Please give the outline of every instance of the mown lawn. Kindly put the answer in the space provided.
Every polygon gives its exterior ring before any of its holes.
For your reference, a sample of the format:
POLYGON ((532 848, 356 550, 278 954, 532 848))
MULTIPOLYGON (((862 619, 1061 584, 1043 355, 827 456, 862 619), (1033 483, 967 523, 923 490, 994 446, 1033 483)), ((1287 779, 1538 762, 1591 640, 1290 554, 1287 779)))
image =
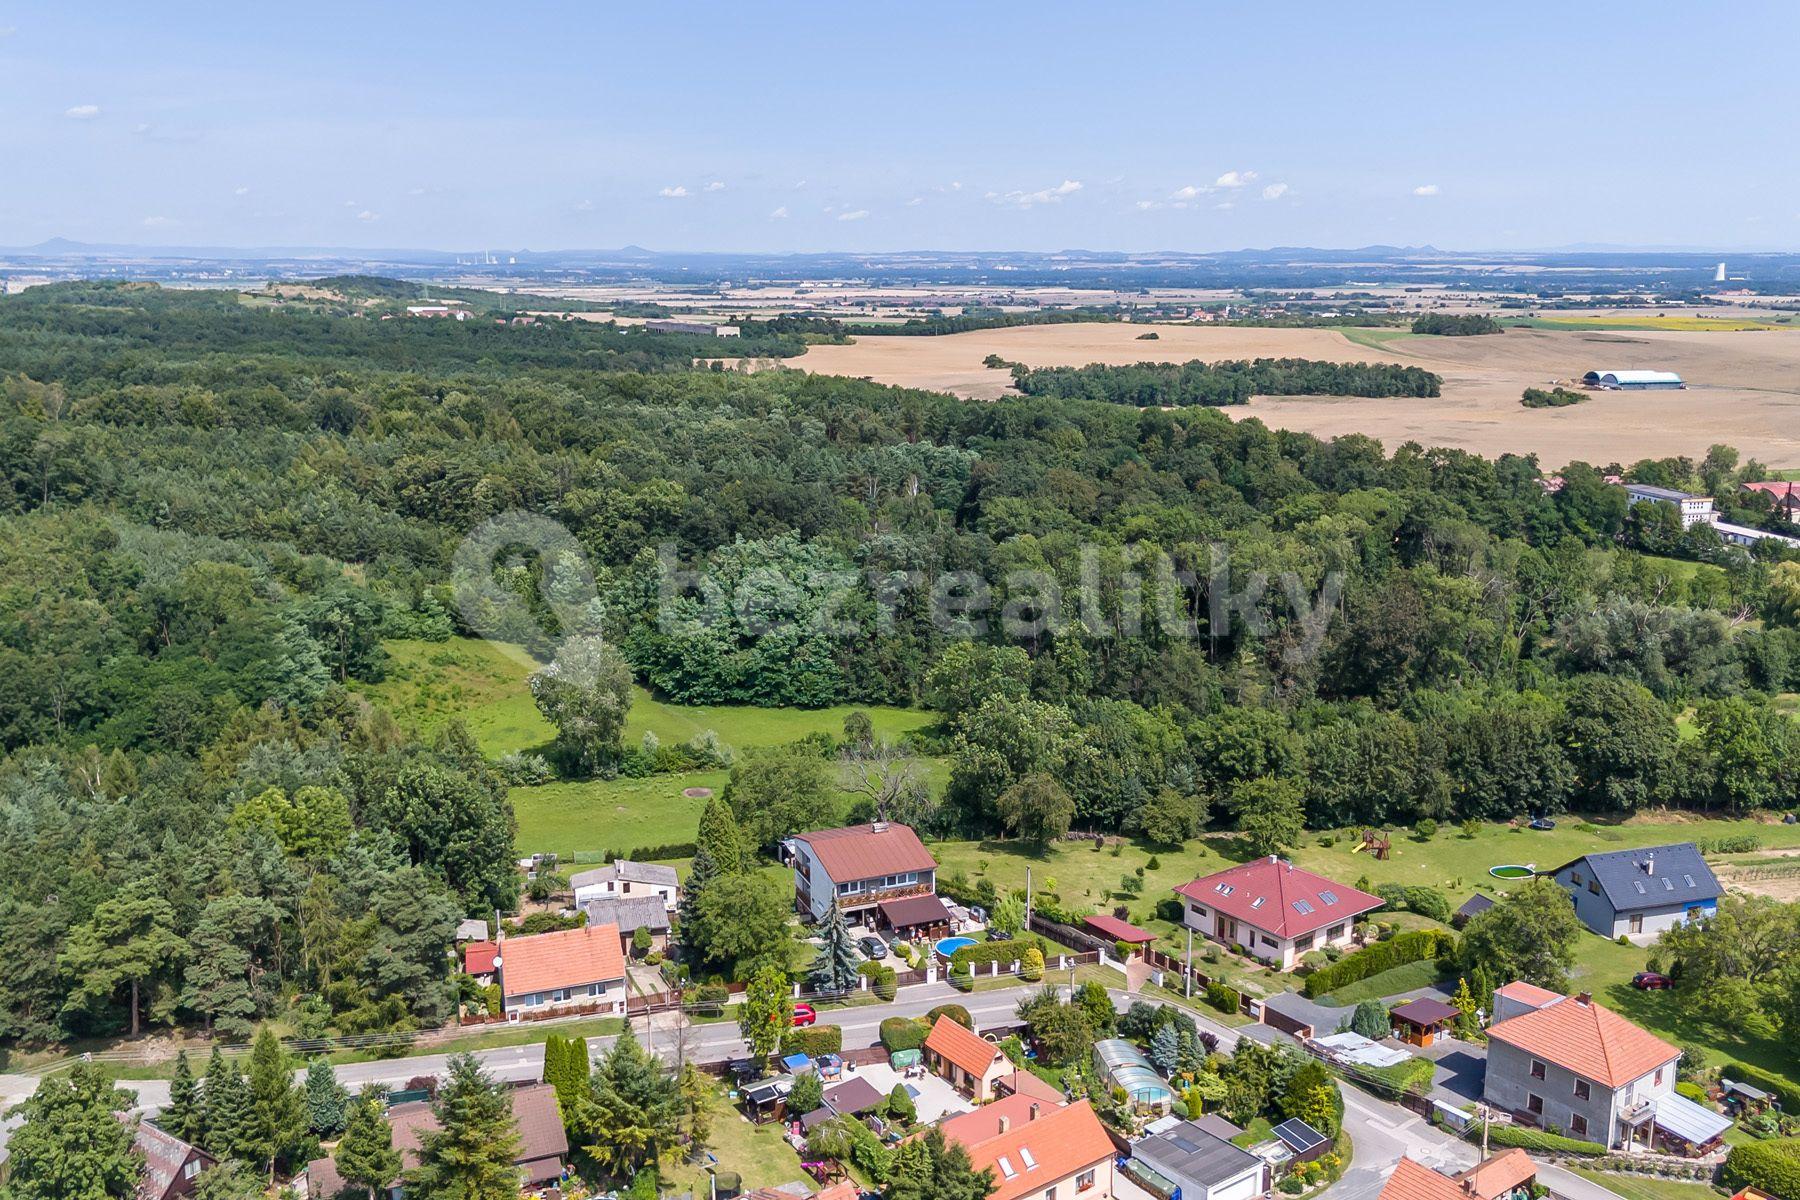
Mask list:
POLYGON ((1625 1200, 1714 1200, 1723 1194, 1707 1184, 1615 1174, 1580 1168, 1569 1168, 1576 1174, 1608 1189, 1625 1200))
MULTIPOLYGON (((720 1170, 740 1174, 744 1191, 767 1187, 805 1178, 800 1157, 781 1137, 783 1126, 779 1121, 758 1126, 745 1119, 730 1101, 727 1090, 722 1086, 715 1090, 710 1111, 712 1120, 708 1149, 720 1170)), ((660 1175, 669 1194, 710 1195, 709 1173, 705 1163, 675 1164, 665 1162, 660 1175)))
MULTIPOLYGON (((387 680, 361 689, 371 700, 427 732, 459 716, 490 755, 546 748, 554 736, 554 728, 539 714, 528 691, 527 678, 540 665, 517 646, 468 638, 456 638, 440 643, 396 639, 385 644, 390 660, 387 680)), ((784 744, 821 731, 841 736, 844 719, 859 706, 803 709, 738 706, 684 706, 664 703, 636 687, 625 735, 628 744, 635 744, 648 730, 666 744, 684 743, 703 731, 713 730, 725 744, 740 750, 784 744)), ((931 724, 937 717, 930 711, 863 705, 879 737, 893 739, 931 724)))
POLYGON ((1435 961, 1426 960, 1405 964, 1346 985, 1334 992, 1320 998, 1321 1003, 1337 1006, 1352 1006, 1364 1000, 1384 998, 1438 983, 1438 973, 1435 961))

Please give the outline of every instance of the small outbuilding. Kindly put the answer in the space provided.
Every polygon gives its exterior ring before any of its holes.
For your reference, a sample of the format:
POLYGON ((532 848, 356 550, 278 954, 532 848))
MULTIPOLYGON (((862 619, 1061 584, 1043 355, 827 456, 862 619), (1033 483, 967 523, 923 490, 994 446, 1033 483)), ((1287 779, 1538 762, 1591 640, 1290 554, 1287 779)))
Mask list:
POLYGON ((1476 893, 1463 903, 1452 915, 1452 925, 1459 929, 1474 917, 1494 907, 1495 901, 1483 893, 1476 893))
POLYGON ((1148 946, 1154 942, 1155 935, 1120 918, 1106 914, 1097 914, 1084 917, 1084 924, 1095 934, 1114 942, 1122 942, 1136 947, 1148 946))
POLYGON ((1157 1109, 1166 1114, 1175 1098, 1173 1089, 1135 1045, 1123 1038, 1105 1038, 1094 1043, 1094 1058, 1100 1077, 1110 1085, 1122 1089, 1135 1106, 1157 1109))
POLYGON ((1583 377, 1583 385, 1608 390, 1677 390, 1685 388, 1685 384, 1679 375, 1672 372, 1644 370, 1609 370, 1605 371, 1589 371, 1583 377))
POLYGON ((1333 1146, 1332 1139, 1302 1120, 1294 1118, 1285 1121, 1274 1127, 1272 1133, 1291 1151, 1294 1162, 1302 1163, 1314 1161, 1329 1152, 1333 1146))
POLYGON ((1449 1032, 1455 1020, 1462 1014, 1452 1005, 1430 997, 1421 997, 1398 1006, 1391 1011, 1390 1016, 1396 1036, 1403 1041, 1416 1046, 1427 1047, 1449 1032))

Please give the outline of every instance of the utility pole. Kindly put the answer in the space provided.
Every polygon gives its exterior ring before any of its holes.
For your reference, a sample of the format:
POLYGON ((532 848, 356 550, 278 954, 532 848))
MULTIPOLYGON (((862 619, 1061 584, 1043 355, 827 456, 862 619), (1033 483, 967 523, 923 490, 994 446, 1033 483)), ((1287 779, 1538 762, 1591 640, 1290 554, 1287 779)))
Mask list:
POLYGON ((1032 875, 1030 865, 1027 865, 1026 872, 1027 877, 1026 886, 1024 932, 1029 933, 1031 929, 1031 919, 1033 900, 1032 875))
POLYGON ((1192 999, 1192 968, 1193 930, 1190 924, 1186 929, 1186 946, 1184 968, 1184 997, 1192 999))

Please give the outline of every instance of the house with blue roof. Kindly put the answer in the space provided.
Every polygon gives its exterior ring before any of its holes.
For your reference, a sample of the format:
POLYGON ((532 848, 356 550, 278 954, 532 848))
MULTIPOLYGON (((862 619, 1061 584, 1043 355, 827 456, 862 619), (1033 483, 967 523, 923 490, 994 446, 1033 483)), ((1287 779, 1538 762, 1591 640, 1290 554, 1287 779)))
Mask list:
POLYGON ((1579 918, 1589 929, 1608 937, 1650 938, 1670 927, 1715 914, 1722 887, 1693 842, 1587 854, 1549 873, 1569 892, 1579 918))

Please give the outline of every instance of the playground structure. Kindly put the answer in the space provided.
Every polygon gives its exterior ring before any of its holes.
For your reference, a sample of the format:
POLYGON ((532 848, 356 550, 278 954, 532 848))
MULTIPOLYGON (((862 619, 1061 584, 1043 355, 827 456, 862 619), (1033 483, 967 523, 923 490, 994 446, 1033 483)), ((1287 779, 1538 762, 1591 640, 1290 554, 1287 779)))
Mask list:
POLYGON ((1389 859, 1391 852, 1391 839, 1385 831, 1370 829, 1362 830, 1360 843, 1352 848, 1352 853, 1368 851, 1377 861, 1389 859))

